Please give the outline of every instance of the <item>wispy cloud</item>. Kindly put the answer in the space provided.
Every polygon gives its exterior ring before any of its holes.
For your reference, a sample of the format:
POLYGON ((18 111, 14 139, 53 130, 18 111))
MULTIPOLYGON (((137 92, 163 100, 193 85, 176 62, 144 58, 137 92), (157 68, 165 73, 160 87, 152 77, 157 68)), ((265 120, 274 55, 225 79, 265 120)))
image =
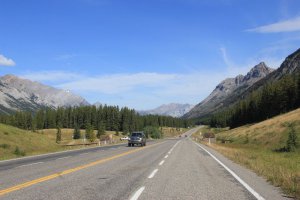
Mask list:
POLYGON ((0 55, 0 66, 15 66, 16 65, 14 61, 12 59, 8 58, 1 54, 0 55))
POLYGON ((217 74, 213 73, 209 74, 205 73, 175 74, 169 74, 144 72, 142 73, 120 74, 114 74, 101 76, 87 77, 76 81, 72 81, 57 85, 57 87, 88 96, 98 96, 97 101, 101 101, 105 95, 106 99, 104 103, 108 101, 112 102, 118 105, 124 105, 139 109, 148 109, 164 103, 174 102, 185 103, 198 103, 207 96, 224 77, 224 74, 219 73, 217 74), (121 99, 117 99, 118 95, 121 99))
POLYGON ((239 74, 244 74, 249 71, 250 68, 254 66, 254 65, 252 66, 248 64, 245 65, 245 64, 240 65, 235 63, 236 62, 232 61, 227 52, 227 49, 224 47, 222 47, 218 50, 220 50, 223 61, 227 68, 226 74, 231 77, 231 76, 235 76, 239 74))
POLYGON ((73 73, 54 71, 49 71, 45 72, 37 72, 23 75, 21 76, 33 80, 44 82, 51 81, 51 85, 62 89, 69 90, 86 98, 91 102, 100 101, 98 102, 126 106, 138 109, 149 109, 164 103, 174 102, 185 103, 198 103, 207 96, 226 75, 219 73, 207 73, 196 72, 184 74, 174 73, 138 72, 140 73, 129 73, 102 75, 85 75, 73 73))
POLYGON ((77 73, 68 72, 62 71, 40 71, 38 72, 29 72, 22 75, 21 76, 21 77, 35 81, 48 82, 46 81, 53 82, 61 82, 72 81, 78 79, 82 79, 84 76, 77 73))
POLYGON ((251 32, 266 33, 274 33, 285 32, 289 32, 300 31, 300 17, 297 17, 283 21, 281 21, 274 23, 270 24, 261 26, 254 28, 246 30, 247 31, 251 32))
MULTIPOLYGON (((279 45, 275 44, 277 45, 272 45, 261 50, 257 52, 257 54, 250 57, 242 63, 237 63, 233 60, 230 57, 226 48, 221 46, 220 50, 223 61, 226 66, 226 70, 225 74, 229 77, 234 77, 238 75, 239 74, 246 74, 253 67, 261 62, 265 62, 269 67, 273 68, 277 68, 280 66, 284 59, 287 54, 285 52, 283 57, 281 52, 286 50, 287 48, 289 49, 291 48, 286 47, 282 44, 279 45)), ((287 51, 291 53, 291 50, 287 51)))
POLYGON ((117 94, 122 92, 126 92, 137 88, 148 87, 159 87, 163 84, 167 82, 176 78, 176 74, 170 74, 148 73, 135 73, 131 74, 118 74, 106 75, 90 77, 86 77, 80 80, 73 81, 58 85, 59 87, 79 91, 83 91, 98 92, 108 94, 117 94))
POLYGON ((233 65, 229 58, 228 59, 227 51, 225 47, 221 47, 220 49, 222 57, 224 62, 227 67, 231 67, 233 65))

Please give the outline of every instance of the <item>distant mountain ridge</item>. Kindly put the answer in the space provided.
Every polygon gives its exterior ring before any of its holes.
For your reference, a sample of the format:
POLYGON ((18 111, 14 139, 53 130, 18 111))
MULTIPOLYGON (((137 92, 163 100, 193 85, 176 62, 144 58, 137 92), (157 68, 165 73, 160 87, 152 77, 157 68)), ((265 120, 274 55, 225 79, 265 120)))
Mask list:
POLYGON ((176 117, 180 117, 184 115, 186 113, 190 111, 194 106, 195 105, 187 104, 172 103, 168 104, 164 104, 154 109, 150 110, 142 111, 137 111, 141 114, 144 115, 148 114, 168 116, 176 117))
POLYGON ((257 82, 275 71, 263 62, 262 62, 252 68, 246 75, 239 75, 234 78, 228 78, 224 80, 219 84, 216 87, 208 97, 198 104, 182 117, 186 118, 195 118, 204 117, 209 115, 232 104, 236 100, 233 96, 242 94, 250 88, 257 82))
POLYGON ((27 111, 33 111, 40 108, 49 107, 53 108, 62 107, 74 106, 89 105, 89 103, 83 98, 68 91, 63 90, 54 88, 40 83, 18 77, 14 75, 7 75, 0 77, 0 113, 11 113, 18 110, 27 111))

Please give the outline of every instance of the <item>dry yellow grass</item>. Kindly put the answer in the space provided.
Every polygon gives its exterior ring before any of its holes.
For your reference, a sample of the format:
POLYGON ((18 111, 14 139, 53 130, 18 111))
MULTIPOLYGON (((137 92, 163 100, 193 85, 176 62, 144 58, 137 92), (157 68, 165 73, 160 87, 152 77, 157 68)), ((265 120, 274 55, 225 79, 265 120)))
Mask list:
POLYGON ((300 109, 298 109, 293 111, 256 124, 243 126, 238 128, 217 133, 218 142, 223 139, 233 141, 230 143, 224 144, 219 142, 211 145, 211 147, 217 150, 224 155, 236 162, 243 165, 264 177, 273 184, 282 188, 285 192, 287 194, 293 197, 300 198, 300 147, 294 152, 281 152, 275 151, 285 146, 288 135, 291 129, 289 125, 293 124, 298 137, 298 143, 300 146, 300 109))
POLYGON ((64 148, 57 144, 56 145, 55 139, 52 139, 45 135, 39 133, 35 133, 16 128, 8 125, 0 124, 0 160, 8 159, 18 157, 18 155, 15 155, 14 152, 17 147, 23 152, 27 155, 32 155, 39 154, 64 150, 64 148))
MULTIPOLYGON (((60 144, 56 144, 56 129, 50 129, 38 130, 37 132, 33 132, 24 130, 14 127, 2 124, 0 124, 0 160, 15 158, 21 156, 14 153, 17 146, 26 156, 30 155, 34 155, 47 153, 60 151, 73 149, 82 148, 81 144, 88 144, 91 143, 87 140, 83 143, 83 139, 73 140, 73 129, 61 129, 62 136, 62 140, 60 144), (73 144, 75 146, 69 146, 73 144)), ((121 133, 116 137, 115 132, 111 131, 106 131, 105 136, 112 134, 113 140, 113 144, 124 142, 125 141, 120 141, 121 133)), ((81 130, 82 136, 86 131, 81 130)), ((93 145, 97 145, 98 139, 97 139, 95 144, 93 145)))

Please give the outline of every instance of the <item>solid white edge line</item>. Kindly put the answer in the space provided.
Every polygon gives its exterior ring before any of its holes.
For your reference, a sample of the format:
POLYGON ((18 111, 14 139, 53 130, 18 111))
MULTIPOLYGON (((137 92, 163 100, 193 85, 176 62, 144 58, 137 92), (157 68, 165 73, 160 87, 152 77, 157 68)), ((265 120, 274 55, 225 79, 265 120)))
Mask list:
MULTIPOLYGON (((98 146, 96 147, 80 148, 71 150, 61 151, 49 153, 36 155, 21 157, 23 158, 17 158, 5 160, 1 160, 0 163, 3 163, 12 161, 21 160, 25 160, 29 158, 41 157, 43 156, 52 155, 59 154, 57 155, 68 152, 79 151, 87 149, 93 149, 107 147, 111 147, 109 146, 98 146)), ((113 144, 115 145, 110 145, 112 146, 116 146, 121 144, 113 144)), ((101 151, 103 151, 102 149, 101 151)))
POLYGON ((35 162, 37 163, 32 163, 18 166, 17 168, 21 167, 30 166, 43 163, 45 162, 35 162))
POLYGON ((73 156, 67 156, 65 157, 58 158, 55 160, 65 159, 73 156))
POLYGON ((163 158, 168 158, 169 155, 167 155, 163 158))
POLYGON ((138 189, 140 190, 137 190, 134 194, 130 199, 131 200, 137 200, 142 193, 145 188, 145 186, 142 187, 138 189))
POLYGON ((194 142, 197 145, 203 150, 207 153, 216 161, 225 169, 241 184, 257 199, 260 200, 265 200, 265 198, 264 198, 252 188, 245 182, 236 174, 224 164, 218 159, 207 150, 200 145, 194 142))
POLYGON ((148 177, 150 179, 154 177, 158 170, 159 169, 155 169, 148 177))
POLYGON ((164 164, 165 160, 162 160, 159 164, 160 166, 164 164))

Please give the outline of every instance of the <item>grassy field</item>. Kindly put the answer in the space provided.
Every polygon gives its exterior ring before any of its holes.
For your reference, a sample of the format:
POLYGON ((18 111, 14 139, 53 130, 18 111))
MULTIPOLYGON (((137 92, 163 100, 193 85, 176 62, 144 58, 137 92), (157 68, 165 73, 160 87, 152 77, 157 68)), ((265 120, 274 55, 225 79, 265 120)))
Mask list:
MULTIPOLYGON (((2 124, 0 124, 0 160, 4 160, 14 158, 25 156, 42 154, 47 153, 80 148, 83 148, 85 145, 94 146, 98 145, 99 140, 97 138, 94 144, 90 144, 89 140, 85 140, 81 139, 75 140, 73 138, 73 129, 61 129, 62 135, 62 140, 58 145, 56 142, 56 129, 50 129, 38 130, 34 132, 24 130, 14 127, 2 124)), ((101 136, 101 145, 107 144, 105 145, 120 143, 125 143, 128 141, 122 141, 119 139, 123 136, 121 131, 118 136, 115 131, 106 131, 105 135, 101 136), (112 140, 109 140, 111 136, 112 140)), ((179 135, 186 131, 186 129, 179 129, 167 127, 164 127, 161 129, 164 134, 164 137, 174 137, 179 135)), ((85 130, 81 130, 81 135, 84 135, 85 130)))
MULTIPOLYGON (((0 124, 0 160, 4 160, 14 158, 25 156, 42 154, 47 153, 60 151, 74 149, 83 147, 83 139, 73 140, 73 129, 62 129, 62 140, 60 144, 56 144, 56 129, 51 129, 39 130, 36 132, 27 131, 10 126, 2 124, 0 124)), ((106 131, 106 134, 101 137, 102 140, 109 139, 109 135, 112 135, 113 143, 119 143, 125 141, 120 141, 121 132, 119 136, 115 136, 115 132, 110 131, 106 131)), ((87 139, 84 144, 88 144, 90 143, 87 139)), ((86 131, 81 130, 82 135, 86 131)), ((94 143, 98 143, 98 138, 94 143)), ((102 146, 104 142, 102 141, 102 146)), ((109 142, 106 143, 109 144, 109 142)))
POLYGON ((11 126, 0 124, 0 160, 8 159, 23 156, 46 153, 51 152, 59 151, 65 149, 60 145, 56 144, 55 139, 51 139, 46 135, 38 133, 34 133, 29 131, 22 130, 11 126), (19 150, 19 154, 16 150, 17 147, 19 150))
MULTIPOLYGON (((260 175, 263 176, 274 185, 282 188, 286 194, 292 197, 300 198, 300 109, 293 111, 256 124, 244 126, 230 130, 212 130, 207 127, 201 130, 202 132, 213 131, 216 133, 217 142, 211 145, 211 147, 217 150, 234 161, 245 166, 260 175), (286 152, 281 150, 286 146, 286 142, 291 131, 291 127, 295 128, 298 139, 298 146, 296 150, 292 152, 286 152), (225 141, 227 143, 221 143, 225 141)), ((195 133, 194 137, 201 138, 199 133, 195 133)))

